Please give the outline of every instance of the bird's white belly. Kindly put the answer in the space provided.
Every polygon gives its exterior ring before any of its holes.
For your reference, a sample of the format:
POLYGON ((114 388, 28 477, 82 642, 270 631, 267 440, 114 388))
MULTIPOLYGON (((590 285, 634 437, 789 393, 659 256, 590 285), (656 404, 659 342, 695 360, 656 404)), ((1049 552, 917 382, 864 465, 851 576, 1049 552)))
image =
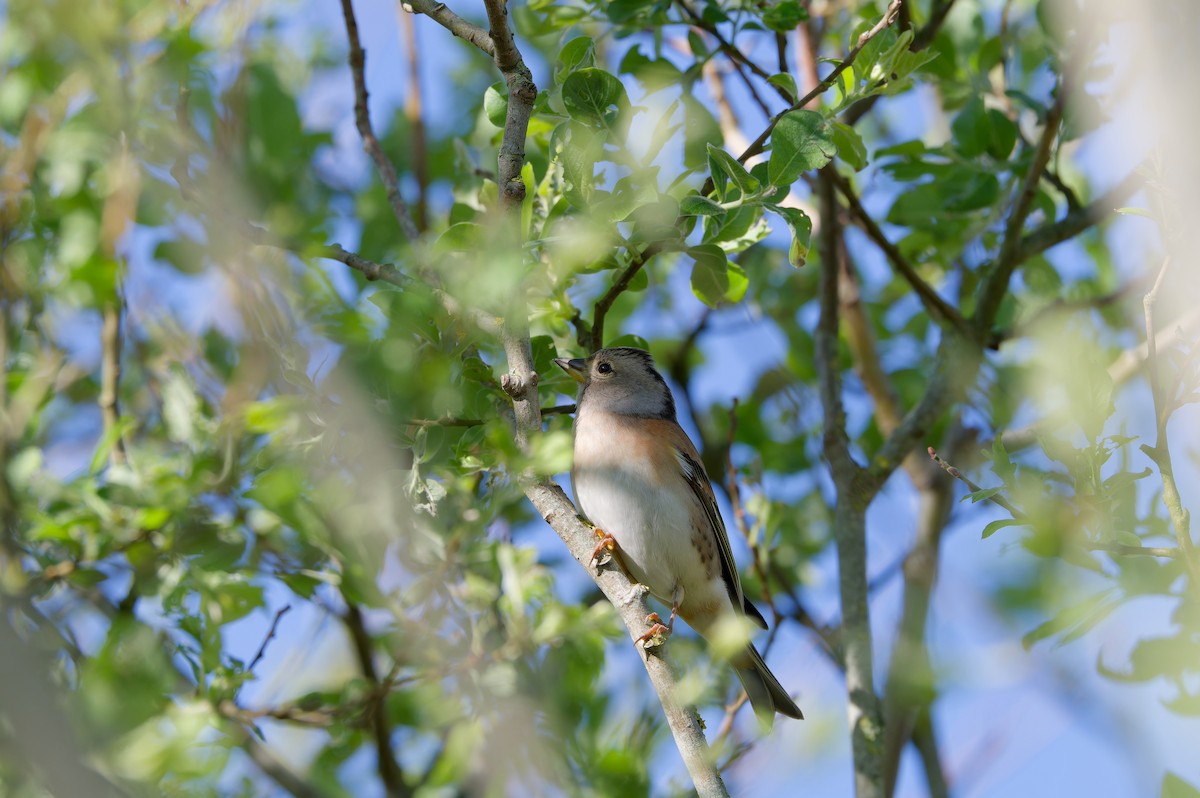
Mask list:
POLYGON ((648 588, 651 593, 669 604, 677 588, 681 587, 689 594, 707 591, 706 567, 692 540, 692 514, 686 497, 658 487, 639 472, 639 464, 625 464, 577 470, 574 476, 574 489, 581 508, 590 521, 617 541, 620 557, 634 579, 648 588))

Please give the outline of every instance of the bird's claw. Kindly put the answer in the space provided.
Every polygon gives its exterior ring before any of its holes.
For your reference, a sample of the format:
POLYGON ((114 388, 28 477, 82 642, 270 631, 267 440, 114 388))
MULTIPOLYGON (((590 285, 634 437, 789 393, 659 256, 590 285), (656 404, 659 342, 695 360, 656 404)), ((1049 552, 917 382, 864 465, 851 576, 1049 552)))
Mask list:
POLYGON ((645 633, 636 639, 635 643, 640 644, 643 649, 646 650, 657 647, 663 644, 671 633, 671 629, 666 625, 662 623, 661 619, 657 613, 653 612, 646 617, 645 622, 650 625, 650 629, 645 633))
POLYGON ((594 534, 599 540, 594 550, 589 564, 594 565, 598 568, 603 566, 610 562, 616 549, 616 540, 609 534, 598 528, 594 528, 594 534))

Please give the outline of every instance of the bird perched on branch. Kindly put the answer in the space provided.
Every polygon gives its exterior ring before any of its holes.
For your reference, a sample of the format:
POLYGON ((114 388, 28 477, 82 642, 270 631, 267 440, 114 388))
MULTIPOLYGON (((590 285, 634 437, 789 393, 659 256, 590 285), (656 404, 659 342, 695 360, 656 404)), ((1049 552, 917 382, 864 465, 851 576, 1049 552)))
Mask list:
MULTIPOLYGON (((673 396, 648 352, 634 347, 603 349, 584 359, 555 359, 555 363, 582 385, 577 403, 572 479, 577 502, 600 539, 593 561, 614 549, 632 578, 673 608, 667 625, 655 613, 646 619, 652 628, 639 639, 647 649, 669 634, 677 615, 708 640, 719 634, 725 619, 743 617, 764 629, 768 626, 760 613, 744 596, 728 537, 708 478, 696 449, 677 421, 673 396)), ((802 719, 801 711, 773 675, 752 644, 748 643, 730 659, 759 719, 770 726, 775 712, 802 719)))

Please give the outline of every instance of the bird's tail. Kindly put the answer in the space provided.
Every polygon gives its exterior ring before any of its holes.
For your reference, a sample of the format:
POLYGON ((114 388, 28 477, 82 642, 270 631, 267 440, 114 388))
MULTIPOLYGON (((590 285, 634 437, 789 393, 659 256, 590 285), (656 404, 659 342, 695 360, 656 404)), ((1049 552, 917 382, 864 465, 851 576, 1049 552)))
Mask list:
POLYGON ((736 673, 747 693, 751 704, 760 721, 768 728, 773 724, 775 711, 798 720, 803 718, 802 712, 777 680, 753 645, 748 644, 741 654, 734 658, 732 663, 736 673))

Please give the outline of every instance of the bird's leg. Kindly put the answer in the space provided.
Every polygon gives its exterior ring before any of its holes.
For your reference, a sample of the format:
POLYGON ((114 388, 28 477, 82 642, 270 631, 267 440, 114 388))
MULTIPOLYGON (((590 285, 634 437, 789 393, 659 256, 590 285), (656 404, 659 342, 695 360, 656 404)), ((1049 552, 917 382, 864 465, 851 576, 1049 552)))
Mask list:
POLYGON ((599 528, 593 528, 595 536, 599 541, 595 548, 589 564, 597 567, 601 567, 611 561, 616 550, 617 546, 615 538, 610 534, 605 532, 599 528))
POLYGON ((658 613, 652 612, 646 617, 645 622, 650 625, 650 629, 644 634, 636 639, 635 643, 641 643, 643 650, 659 646, 669 637, 672 632, 674 622, 678 614, 679 607, 683 598, 683 591, 681 586, 677 586, 673 592, 672 599, 672 609, 668 622, 664 625, 658 613))

